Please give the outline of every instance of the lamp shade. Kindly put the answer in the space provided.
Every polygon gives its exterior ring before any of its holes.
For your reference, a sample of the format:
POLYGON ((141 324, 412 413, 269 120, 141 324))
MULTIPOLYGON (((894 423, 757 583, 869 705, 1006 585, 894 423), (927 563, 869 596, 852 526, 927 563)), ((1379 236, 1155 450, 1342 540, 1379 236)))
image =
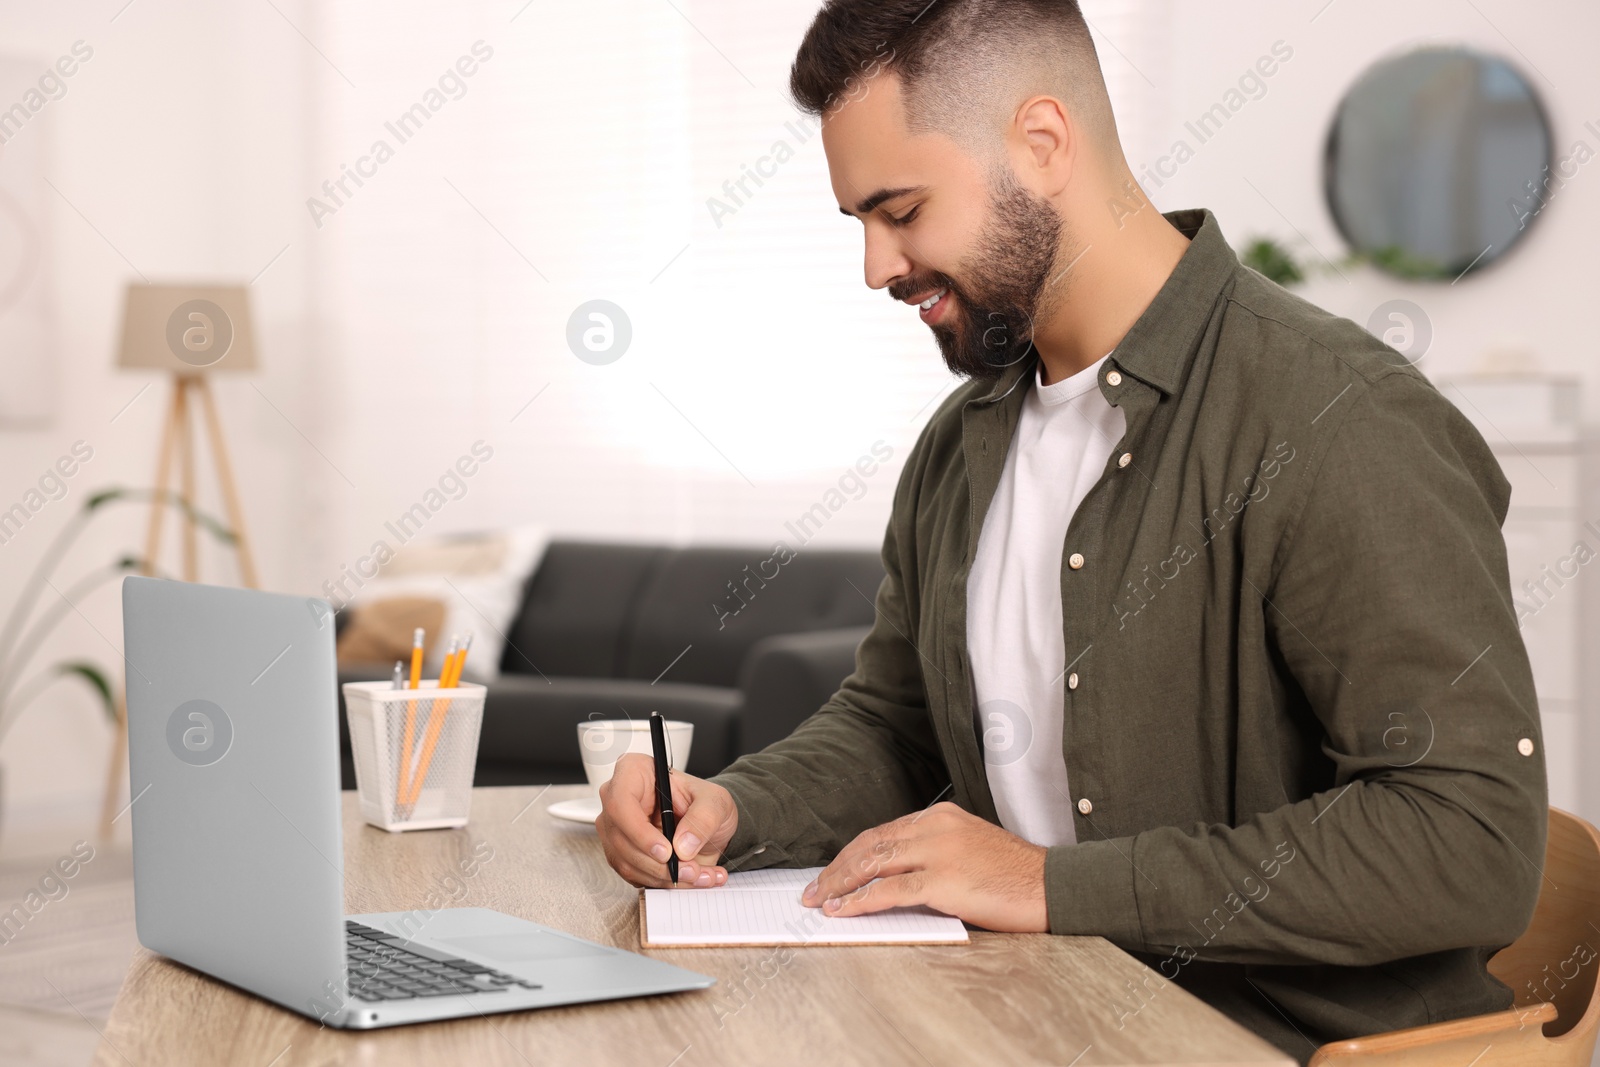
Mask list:
POLYGON ((117 366, 129 369, 163 370, 185 375, 207 374, 219 371, 250 371, 258 368, 247 289, 243 286, 199 285, 150 285, 130 284, 126 293, 117 366))

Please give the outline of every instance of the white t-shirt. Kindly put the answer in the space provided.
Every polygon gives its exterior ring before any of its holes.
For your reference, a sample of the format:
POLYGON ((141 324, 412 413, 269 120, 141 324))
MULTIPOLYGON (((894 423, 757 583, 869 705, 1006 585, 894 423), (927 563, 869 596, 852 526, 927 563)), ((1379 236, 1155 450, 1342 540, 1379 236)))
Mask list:
POLYGON ((1109 455, 1126 430, 1122 411, 1107 402, 1097 386, 1102 359, 1056 384, 1041 385, 1037 373, 1022 408, 996 493, 983 525, 968 583, 967 635, 988 780, 1002 827, 1035 844, 1050 846, 1077 843, 1062 743, 1066 667, 1082 650, 1064 648, 1061 584, 1066 530, 1081 501, 1100 476, 1109 455))

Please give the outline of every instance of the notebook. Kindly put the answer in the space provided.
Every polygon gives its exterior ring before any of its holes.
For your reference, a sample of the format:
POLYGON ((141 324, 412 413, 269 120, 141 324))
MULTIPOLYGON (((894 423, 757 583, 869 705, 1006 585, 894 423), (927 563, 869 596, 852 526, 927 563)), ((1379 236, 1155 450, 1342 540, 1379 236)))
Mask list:
POLYGON ((731 873, 723 886, 704 889, 642 889, 640 913, 641 944, 646 947, 684 947, 965 943, 970 939, 962 921, 924 906, 900 907, 866 915, 837 917, 800 903, 800 893, 824 868, 773 868, 731 873))

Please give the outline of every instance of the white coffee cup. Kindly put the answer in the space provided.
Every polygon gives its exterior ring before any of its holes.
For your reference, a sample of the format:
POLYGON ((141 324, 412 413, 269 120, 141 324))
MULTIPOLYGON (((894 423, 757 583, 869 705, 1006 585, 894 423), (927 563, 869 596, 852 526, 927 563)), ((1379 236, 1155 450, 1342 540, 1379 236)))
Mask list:
MULTIPOLYGON (((586 776, 591 786, 597 789, 612 777, 616 761, 624 754, 636 752, 649 756, 653 753, 649 719, 633 720, 589 720, 578 724, 579 749, 586 776)), ((664 722, 666 743, 670 766, 681 772, 686 767, 693 736, 693 723, 668 720, 664 722)))

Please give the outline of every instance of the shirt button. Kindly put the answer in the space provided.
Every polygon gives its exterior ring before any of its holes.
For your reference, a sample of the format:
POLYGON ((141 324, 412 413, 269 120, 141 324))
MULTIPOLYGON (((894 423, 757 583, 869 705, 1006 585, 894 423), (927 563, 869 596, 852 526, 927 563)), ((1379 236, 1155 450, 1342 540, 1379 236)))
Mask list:
POLYGON ((1092 812, 1093 808, 1091 801, 1087 798, 1083 798, 1078 801, 1077 807, 1080 813, 1084 815, 1088 815, 1092 812))
POLYGON ((1520 754, 1524 756, 1531 756, 1534 751, 1534 744, 1530 738, 1523 738, 1518 741, 1517 748, 1520 754))
POLYGON ((1074 690, 1078 687, 1079 675, 1075 672, 1068 675, 1067 684, 1069 689, 1074 690))
POLYGON ((1118 467, 1126 467, 1131 461, 1131 453, 1124 452, 1119 458, 1118 461, 1118 467))
POLYGON ((1109 386, 1115 387, 1121 385, 1122 377, 1118 371, 1112 370, 1106 374, 1106 381, 1109 386))
POLYGON ((1074 570, 1081 569, 1084 565, 1085 561, 1083 555, 1079 553, 1074 553, 1070 555, 1068 562, 1070 568, 1074 570))

